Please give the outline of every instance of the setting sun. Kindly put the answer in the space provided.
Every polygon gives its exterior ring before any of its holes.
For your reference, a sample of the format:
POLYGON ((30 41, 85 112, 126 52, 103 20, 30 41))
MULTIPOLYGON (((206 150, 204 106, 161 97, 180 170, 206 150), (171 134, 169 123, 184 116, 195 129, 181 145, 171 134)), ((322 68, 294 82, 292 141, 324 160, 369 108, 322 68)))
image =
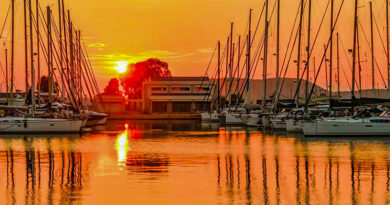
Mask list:
POLYGON ((126 61, 119 61, 114 63, 118 64, 116 65, 118 66, 114 67, 119 73, 124 73, 127 69, 127 67, 129 63, 126 61))

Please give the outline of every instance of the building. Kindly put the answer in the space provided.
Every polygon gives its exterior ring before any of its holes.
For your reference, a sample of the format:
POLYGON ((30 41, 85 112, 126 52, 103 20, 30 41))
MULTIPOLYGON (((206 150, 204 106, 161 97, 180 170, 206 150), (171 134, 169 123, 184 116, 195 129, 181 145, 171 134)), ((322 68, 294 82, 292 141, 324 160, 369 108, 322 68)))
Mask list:
POLYGON ((213 84, 208 78, 198 77, 160 77, 156 78, 153 78, 149 81, 143 82, 143 107, 144 113, 150 114, 155 113, 194 113, 198 111, 210 110, 212 101, 214 94, 213 84))
POLYGON ((100 112, 104 112, 108 114, 121 113, 125 113, 126 111, 126 107, 125 98, 121 95, 113 95, 105 94, 101 94, 97 96, 95 96, 94 103, 96 107, 96 111, 100 112))

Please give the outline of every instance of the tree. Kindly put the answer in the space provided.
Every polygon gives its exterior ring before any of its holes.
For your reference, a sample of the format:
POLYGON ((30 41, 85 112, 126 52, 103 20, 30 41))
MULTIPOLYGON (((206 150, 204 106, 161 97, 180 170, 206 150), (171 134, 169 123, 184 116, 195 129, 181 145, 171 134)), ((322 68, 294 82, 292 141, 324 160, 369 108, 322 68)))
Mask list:
POLYGON ((121 84, 125 91, 125 92, 130 99, 137 99, 141 98, 142 88, 142 83, 147 80, 148 80, 152 77, 171 77, 171 73, 168 68, 168 64, 158 59, 148 59, 148 60, 134 64, 129 65, 127 71, 120 76, 121 84))
POLYGON ((116 78, 112 78, 109 82, 105 89, 104 90, 104 94, 113 95, 120 95, 121 93, 121 91, 119 89, 119 80, 116 78))
MULTIPOLYGON (((49 91, 49 78, 46 76, 42 76, 40 80, 40 84, 39 82, 40 87, 40 91, 44 93, 48 93, 49 91)), ((54 86, 54 88, 53 92, 56 93, 60 92, 59 91, 59 86, 57 82, 55 82, 53 88, 54 86)))

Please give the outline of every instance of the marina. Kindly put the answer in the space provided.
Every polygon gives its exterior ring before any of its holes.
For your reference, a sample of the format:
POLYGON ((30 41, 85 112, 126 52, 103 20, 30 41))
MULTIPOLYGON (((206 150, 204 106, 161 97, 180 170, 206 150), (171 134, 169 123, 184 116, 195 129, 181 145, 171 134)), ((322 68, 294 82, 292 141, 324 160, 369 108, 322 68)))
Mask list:
POLYGON ((1 135, 0 144, 0 196, 4 204, 22 204, 27 203, 46 204, 55 203, 60 200, 78 204, 119 204, 126 200, 138 204, 226 204, 303 204, 307 203, 332 204, 385 204, 390 200, 389 189, 390 143, 389 138, 366 138, 362 137, 342 138, 306 138, 299 134, 265 132, 254 129, 231 128, 221 129, 211 124, 183 120, 179 121, 112 121, 103 127, 98 127, 101 131, 90 134, 1 135))
POLYGON ((227 0, 222 4, 216 0, 194 1, 167 0, 163 1, 121 1, 87 0, 79 1, 57 0, 7 0, 0 3, 0 204, 277 204, 390 204, 390 51, 389 0, 328 0, 324 1, 302 0, 227 0))

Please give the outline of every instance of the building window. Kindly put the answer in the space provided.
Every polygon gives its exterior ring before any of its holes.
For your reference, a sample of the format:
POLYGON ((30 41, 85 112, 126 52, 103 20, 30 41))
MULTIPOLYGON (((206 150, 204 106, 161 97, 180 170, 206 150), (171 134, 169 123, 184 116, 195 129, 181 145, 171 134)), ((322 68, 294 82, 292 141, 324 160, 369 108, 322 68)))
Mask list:
POLYGON ((167 91, 167 88, 165 87, 152 87, 151 90, 154 91, 163 92, 167 91))
POLYGON ((190 113, 191 111, 191 102, 173 102, 172 105, 172 112, 177 113, 190 113))
POLYGON ((191 90, 190 87, 173 87, 172 86, 171 91, 178 92, 187 92, 191 90))
POLYGON ((208 87, 197 87, 196 86, 195 91, 208 91, 211 89, 208 87))
POLYGON ((168 109, 167 110, 168 104, 167 102, 153 102, 152 105, 152 112, 155 113, 167 113, 168 109))

